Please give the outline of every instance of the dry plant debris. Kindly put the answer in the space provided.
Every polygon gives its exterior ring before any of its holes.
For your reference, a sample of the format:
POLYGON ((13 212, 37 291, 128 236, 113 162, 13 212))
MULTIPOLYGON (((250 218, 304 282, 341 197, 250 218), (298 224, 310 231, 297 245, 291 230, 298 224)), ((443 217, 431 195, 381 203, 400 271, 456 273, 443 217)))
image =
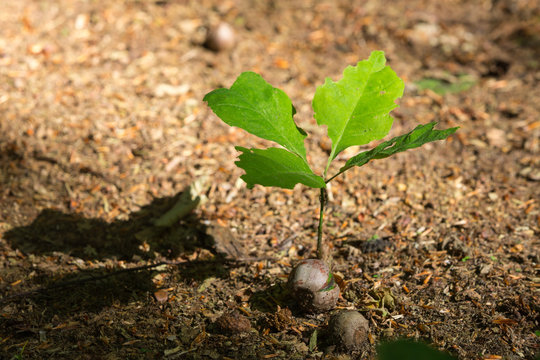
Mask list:
MULTIPOLYGON (((392 2, 392 7, 377 1, 113 1, 4 1, 0 13, 0 310, 0 357, 89 359, 93 358, 280 359, 328 359, 338 357, 320 342, 309 348, 314 330, 324 330, 330 315, 291 314, 294 321, 273 327, 265 320, 287 307, 284 282, 292 264, 314 253, 318 205, 307 189, 280 190, 257 187, 248 191, 240 181, 232 144, 259 148, 269 145, 224 125, 203 105, 202 98, 209 90, 231 84, 240 72, 252 70, 286 91, 296 105, 298 122, 314 136, 306 144, 313 168, 323 168, 330 147, 316 126, 308 105, 315 88, 326 76, 337 77, 345 64, 354 64, 375 49, 384 49, 392 67, 407 83, 391 136, 436 119, 442 128, 461 126, 453 141, 412 152, 344 174, 329 189, 328 230, 336 260, 333 271, 343 279, 344 286, 338 307, 359 310, 370 323, 369 346, 347 356, 373 359, 378 341, 400 337, 423 339, 461 359, 532 359, 539 350, 539 264, 540 204, 538 188, 540 161, 538 2, 532 1, 433 2, 422 0, 392 2), (152 223, 175 205, 183 191, 204 176, 211 178, 206 201, 174 226, 161 229, 152 223), (204 47, 206 29, 222 21, 233 26, 236 36, 235 47, 216 53, 204 47), (250 321, 252 331, 226 335, 211 324, 234 308, 250 321), (214 241, 209 228, 223 226, 231 232, 214 241), (385 242, 363 245, 376 235, 385 242), (233 238, 242 245, 229 247, 233 238)), ((348 157, 337 158, 338 167, 348 157)))

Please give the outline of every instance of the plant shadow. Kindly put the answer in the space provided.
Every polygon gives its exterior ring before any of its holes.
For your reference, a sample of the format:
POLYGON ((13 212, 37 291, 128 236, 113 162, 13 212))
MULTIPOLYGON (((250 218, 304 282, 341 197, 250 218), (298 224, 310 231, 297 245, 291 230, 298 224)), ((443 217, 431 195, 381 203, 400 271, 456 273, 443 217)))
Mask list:
POLYGON ((278 307, 283 308, 287 307, 291 308, 295 308, 285 283, 279 282, 262 290, 254 292, 249 299, 250 308, 266 313, 275 313, 278 309, 278 307))
POLYGON ((86 218, 78 214, 66 213, 53 209, 44 209, 31 224, 15 228, 5 233, 4 237, 11 246, 29 254, 42 255, 59 252, 86 260, 103 260, 107 258, 114 258, 122 260, 130 260, 135 255, 144 258, 152 258, 156 252, 168 257, 174 257, 181 253, 193 251, 196 247, 212 248, 212 244, 205 232, 205 226, 194 215, 189 215, 173 226, 167 227, 158 227, 153 225, 153 221, 168 210, 176 203, 183 192, 173 197, 158 198, 131 215, 128 220, 120 220, 109 223, 101 219, 93 218, 86 218))
POLYGON ((4 233, 4 238, 11 247, 21 251, 28 260, 37 255, 34 273, 16 293, 10 286, 0 289, 0 303, 17 302, 31 303, 35 311, 46 319, 69 316, 76 312, 98 312, 105 307, 120 303, 124 304, 148 298, 156 289, 152 279, 159 270, 152 266, 143 266, 133 269, 126 269, 119 266, 122 261, 129 260, 136 261, 157 259, 174 264, 183 281, 201 281, 209 277, 227 277, 228 262, 215 250, 215 241, 208 228, 197 216, 190 214, 170 226, 160 227, 154 225, 154 221, 173 207, 181 196, 182 192, 175 196, 156 199, 136 212, 132 213, 128 220, 120 220, 109 223, 100 219, 86 218, 78 214, 64 213, 54 209, 43 210, 31 224, 14 228, 4 233), (205 260, 197 260, 178 263, 168 260, 180 256, 194 258, 193 253, 202 249, 214 255, 205 260), (53 259, 61 259, 60 265, 43 259, 48 255, 53 259))

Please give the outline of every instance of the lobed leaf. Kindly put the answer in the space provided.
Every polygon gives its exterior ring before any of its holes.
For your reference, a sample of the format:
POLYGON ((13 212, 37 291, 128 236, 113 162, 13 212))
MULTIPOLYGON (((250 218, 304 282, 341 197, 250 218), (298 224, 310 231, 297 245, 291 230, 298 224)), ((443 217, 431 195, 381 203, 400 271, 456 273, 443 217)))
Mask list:
POLYGON ((319 125, 328 125, 328 135, 332 141, 332 148, 329 163, 342 151, 350 146, 366 144, 373 140, 380 139, 387 135, 391 127, 393 120, 389 112, 398 106, 394 101, 403 95, 404 83, 389 66, 385 66, 386 60, 383 51, 373 51, 368 60, 361 61, 354 67, 350 66, 345 69, 341 80, 334 82, 328 77, 323 85, 317 88, 312 104, 314 111, 314 116, 319 125))
POLYGON ((432 122, 427 124, 418 126, 409 133, 395 137, 388 141, 383 142, 371 150, 363 152, 349 159, 344 166, 340 169, 339 174, 354 166, 363 166, 371 160, 374 159, 380 159, 388 157, 396 153, 419 147, 426 143, 445 139, 457 131, 458 127, 451 128, 443 130, 433 130, 433 128, 436 124, 436 122, 432 122))
POLYGON ((304 145, 305 132, 296 126, 293 117, 295 111, 290 99, 282 90, 273 87, 269 84, 258 74, 251 72, 243 72, 229 89, 223 88, 214 90, 206 95, 203 100, 207 102, 211 109, 226 123, 231 126, 237 126, 259 137, 276 142, 306 160, 306 151, 304 145))
POLYGON ((240 177, 247 183, 247 188, 253 188, 256 183, 265 186, 275 186, 283 188, 292 189, 296 184, 301 183, 307 186, 315 188, 320 188, 325 187, 325 183, 322 177, 315 175, 303 159, 296 155, 284 149, 279 148, 257 149, 249 149, 237 146, 236 149, 242 152, 236 164, 240 168, 244 169, 246 173, 240 177))

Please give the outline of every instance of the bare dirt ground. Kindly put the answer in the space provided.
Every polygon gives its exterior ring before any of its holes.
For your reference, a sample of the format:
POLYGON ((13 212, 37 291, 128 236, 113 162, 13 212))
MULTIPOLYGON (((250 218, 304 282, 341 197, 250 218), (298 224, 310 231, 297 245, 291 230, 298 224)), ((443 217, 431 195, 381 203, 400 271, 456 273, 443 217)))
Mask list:
POLYGON ((0 359, 338 359, 372 359, 379 341, 404 337, 424 340, 462 359, 532 359, 539 352, 540 116, 540 8, 535 1, 284 1, 113 1, 2 1, 0 18, 0 359), (341 355, 325 340, 324 329, 330 314, 304 315, 296 311, 284 289, 284 280, 297 260, 314 256, 318 192, 299 186, 291 191, 259 187, 249 191, 239 177, 233 145, 256 146, 260 141, 222 123, 202 102, 203 95, 217 87, 229 86, 242 71, 254 70, 289 94, 298 111, 295 119, 310 135, 305 143, 314 169, 323 169, 330 144, 313 119, 310 104, 315 88, 328 76, 336 80, 347 65, 355 64, 377 49, 385 51, 390 65, 406 82, 405 93, 396 112, 392 136, 436 119, 440 127, 461 126, 453 138, 350 171, 332 184, 325 237, 333 246, 335 273, 344 279, 339 307, 359 309, 370 322, 369 345, 356 353, 341 355), (165 213, 187 187, 206 178, 205 201, 177 224, 160 230, 151 222, 165 213), (230 23, 236 31, 237 44, 231 51, 213 52, 202 46, 208 27, 221 21, 230 23), (317 343, 309 342, 315 330, 319 332, 317 343))

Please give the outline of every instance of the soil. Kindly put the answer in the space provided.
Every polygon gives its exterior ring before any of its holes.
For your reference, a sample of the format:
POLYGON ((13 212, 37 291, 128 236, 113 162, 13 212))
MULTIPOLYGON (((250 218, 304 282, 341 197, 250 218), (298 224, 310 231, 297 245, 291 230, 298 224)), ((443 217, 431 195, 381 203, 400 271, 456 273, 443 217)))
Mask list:
MULTIPOLYGON (((225 1, 113 1, 24 0, 3 2, 0 18, 0 359, 374 359, 379 342, 404 337, 422 340, 461 359, 532 359, 539 352, 540 116, 540 8, 536 0, 451 1, 401 0, 391 1, 225 1), (454 137, 351 170, 331 183, 324 240, 332 246, 334 271, 343 289, 337 308, 359 310, 369 321, 368 345, 355 352, 341 355, 323 334, 331 313, 307 315, 297 311, 283 285, 295 262, 315 255, 318 191, 299 186, 290 191, 257 186, 249 191, 239 177, 234 146, 266 146, 270 144, 224 124, 202 103, 203 95, 217 87, 229 86, 242 71, 253 70, 289 94, 297 110, 296 122, 310 134, 305 143, 313 169, 322 169, 330 151, 324 128, 316 127, 310 104, 315 88, 328 76, 337 81, 346 65, 353 65, 378 49, 385 51, 389 64, 407 84, 390 136, 395 136, 429 121, 439 121, 438 128, 461 127, 454 137), (153 225, 193 185, 202 186, 201 201, 194 211, 167 228, 153 225), (204 48, 206 32, 221 21, 230 24, 237 33, 233 49, 217 52, 204 48)), ((356 147, 337 159, 334 170, 356 151, 356 147)))

